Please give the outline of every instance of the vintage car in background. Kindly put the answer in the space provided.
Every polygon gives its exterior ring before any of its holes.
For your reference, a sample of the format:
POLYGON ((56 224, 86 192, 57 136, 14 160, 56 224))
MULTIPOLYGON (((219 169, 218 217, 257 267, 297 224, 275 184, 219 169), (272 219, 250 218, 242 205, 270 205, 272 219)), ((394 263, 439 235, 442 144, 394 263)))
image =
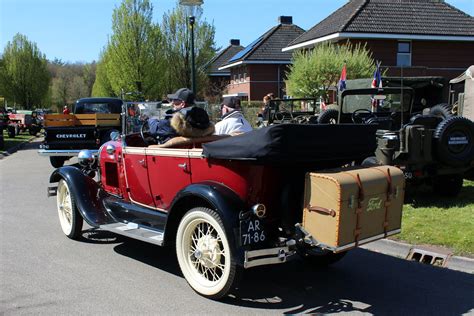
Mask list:
POLYGON ((150 144, 150 136, 144 128, 135 125, 140 122, 135 111, 122 111, 135 116, 125 118, 124 133, 112 135, 112 140, 102 145, 96 154, 87 150, 81 151, 78 156, 81 167, 65 166, 57 169, 51 174, 48 195, 56 197, 60 224, 65 236, 74 239, 81 239, 84 220, 92 227, 162 246, 175 247, 180 268, 189 285, 200 295, 213 299, 222 298, 236 287, 240 275, 246 269, 257 266, 283 263, 298 255, 316 265, 330 264, 339 260, 353 247, 399 233, 401 225, 401 215, 404 192, 404 176, 398 168, 387 166, 368 168, 353 165, 353 161, 361 161, 372 154, 376 147, 375 126, 351 124, 341 125, 280 124, 262 128, 242 135, 230 137, 213 135, 199 138, 176 137, 161 145, 150 144))
POLYGON ((458 195, 463 185, 463 179, 465 175, 474 165, 474 123, 465 117, 453 116, 448 113, 443 116, 439 107, 433 107, 434 111, 429 111, 422 113, 413 110, 413 102, 414 90, 410 88, 392 88, 373 89, 347 89, 340 94, 338 109, 331 109, 321 113, 318 119, 320 123, 352 123, 376 126, 377 149, 373 155, 364 160, 363 165, 392 165, 400 167, 404 172, 407 182, 408 191, 413 192, 423 184, 431 185, 436 194, 444 196, 454 196, 458 195))
POLYGON ((46 114, 43 116, 44 132, 44 140, 40 147, 39 154, 43 156, 49 156, 51 165, 56 168, 60 167, 70 158, 76 156, 83 149, 88 149, 97 151, 101 145, 110 139, 110 132, 121 130, 121 122, 120 117, 123 103, 121 99, 115 98, 84 98, 76 101, 74 108, 73 114, 46 114))

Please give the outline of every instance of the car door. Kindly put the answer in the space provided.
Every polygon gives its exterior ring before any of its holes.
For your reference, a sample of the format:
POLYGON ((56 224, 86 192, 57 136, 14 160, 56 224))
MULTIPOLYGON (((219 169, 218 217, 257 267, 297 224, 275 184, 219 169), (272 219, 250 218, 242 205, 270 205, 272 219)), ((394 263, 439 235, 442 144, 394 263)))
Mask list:
POLYGON ((151 190, 156 207, 163 210, 168 210, 171 203, 178 192, 191 183, 191 175, 188 149, 154 148, 148 148, 146 149, 149 178, 151 190))
POLYGON ((156 206, 154 202, 149 183, 148 172, 149 167, 147 163, 145 148, 141 147, 124 147, 123 154, 125 173, 128 194, 131 201, 141 205, 154 208, 156 206))

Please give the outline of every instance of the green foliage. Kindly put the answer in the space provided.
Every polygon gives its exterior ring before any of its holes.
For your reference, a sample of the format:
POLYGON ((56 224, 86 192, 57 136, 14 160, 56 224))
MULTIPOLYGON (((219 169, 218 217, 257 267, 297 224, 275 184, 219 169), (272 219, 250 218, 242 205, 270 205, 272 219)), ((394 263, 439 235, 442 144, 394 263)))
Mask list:
POLYGON ((402 224, 402 233, 394 237, 412 244, 426 244, 437 245, 447 247, 452 249, 456 255, 474 255, 474 182, 465 180, 463 188, 460 194, 456 199, 448 198, 434 197, 430 191, 420 192, 415 205, 404 205, 402 224))
POLYGON ((354 79, 367 77, 371 76, 375 68, 375 63, 366 47, 359 44, 354 46, 349 43, 344 45, 320 44, 310 51, 299 51, 294 54, 293 59, 293 63, 290 67, 286 82, 288 94, 294 97, 322 97, 327 101, 328 90, 331 86, 335 86, 339 79, 344 63, 346 64, 347 74, 347 79, 354 79))
MULTIPOLYGON (((178 6, 172 11, 164 14, 161 26, 164 39, 163 46, 167 68, 164 78, 166 78, 164 85, 165 91, 173 91, 181 87, 191 87, 191 45, 190 40, 191 36, 187 18, 188 17, 187 10, 178 6)), ((206 22, 201 20, 202 14, 202 9, 198 8, 192 13, 195 17, 194 30, 196 83, 198 90, 197 92, 200 96, 204 94, 209 84, 207 75, 203 69, 206 63, 215 55, 216 51, 214 41, 215 31, 215 27, 206 22)))
POLYGON ((60 109, 66 104, 73 104, 77 99, 91 96, 92 86, 95 79, 95 70, 96 66, 94 62, 89 64, 75 63, 66 63, 56 59, 48 63, 48 68, 51 74, 52 78, 49 95, 50 99, 50 104, 52 104, 53 108, 60 109))
POLYGON ((0 65, 0 94, 6 97, 8 101, 25 109, 29 109, 41 105, 48 94, 50 80, 51 80, 50 74, 47 68, 47 61, 45 56, 40 51, 35 43, 28 40, 26 36, 18 33, 14 37, 12 41, 7 43, 2 55, 0 65))
POLYGON ((92 96, 99 97, 105 97, 116 96, 111 85, 108 75, 107 71, 106 66, 109 61, 107 51, 103 51, 100 56, 99 61, 96 68, 96 75, 94 84, 92 90, 92 96))
POLYGON ((106 93, 110 95, 110 87, 114 95, 121 95, 121 92, 140 92, 144 98, 155 98, 162 94, 162 88, 160 84, 164 65, 162 56, 160 28, 152 22, 153 7, 149 0, 124 0, 119 7, 113 11, 112 26, 113 33, 99 63, 97 71, 97 83, 93 90, 94 95, 106 93))

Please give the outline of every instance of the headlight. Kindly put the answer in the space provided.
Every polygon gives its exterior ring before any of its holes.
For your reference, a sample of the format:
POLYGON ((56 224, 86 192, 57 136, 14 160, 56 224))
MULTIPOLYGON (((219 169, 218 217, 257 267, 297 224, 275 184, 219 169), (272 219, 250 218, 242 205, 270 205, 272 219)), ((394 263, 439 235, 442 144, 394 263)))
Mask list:
POLYGON ((88 150, 81 150, 78 155, 78 160, 81 166, 82 165, 84 167, 92 167, 92 166, 94 163, 96 158, 94 156, 92 151, 88 150))

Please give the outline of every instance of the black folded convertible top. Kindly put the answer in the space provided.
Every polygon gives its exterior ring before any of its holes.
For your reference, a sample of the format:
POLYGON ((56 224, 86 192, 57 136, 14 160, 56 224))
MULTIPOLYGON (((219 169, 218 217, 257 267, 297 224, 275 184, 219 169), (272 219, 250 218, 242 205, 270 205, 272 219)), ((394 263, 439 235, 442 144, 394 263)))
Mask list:
POLYGON ((376 125, 360 125, 352 124, 330 125, 313 125, 281 124, 267 127, 249 132, 238 136, 230 137, 210 143, 203 144, 203 153, 205 157, 210 158, 236 160, 251 160, 259 162, 280 163, 306 163, 335 161, 336 162, 358 160, 374 155, 376 144, 376 125))

